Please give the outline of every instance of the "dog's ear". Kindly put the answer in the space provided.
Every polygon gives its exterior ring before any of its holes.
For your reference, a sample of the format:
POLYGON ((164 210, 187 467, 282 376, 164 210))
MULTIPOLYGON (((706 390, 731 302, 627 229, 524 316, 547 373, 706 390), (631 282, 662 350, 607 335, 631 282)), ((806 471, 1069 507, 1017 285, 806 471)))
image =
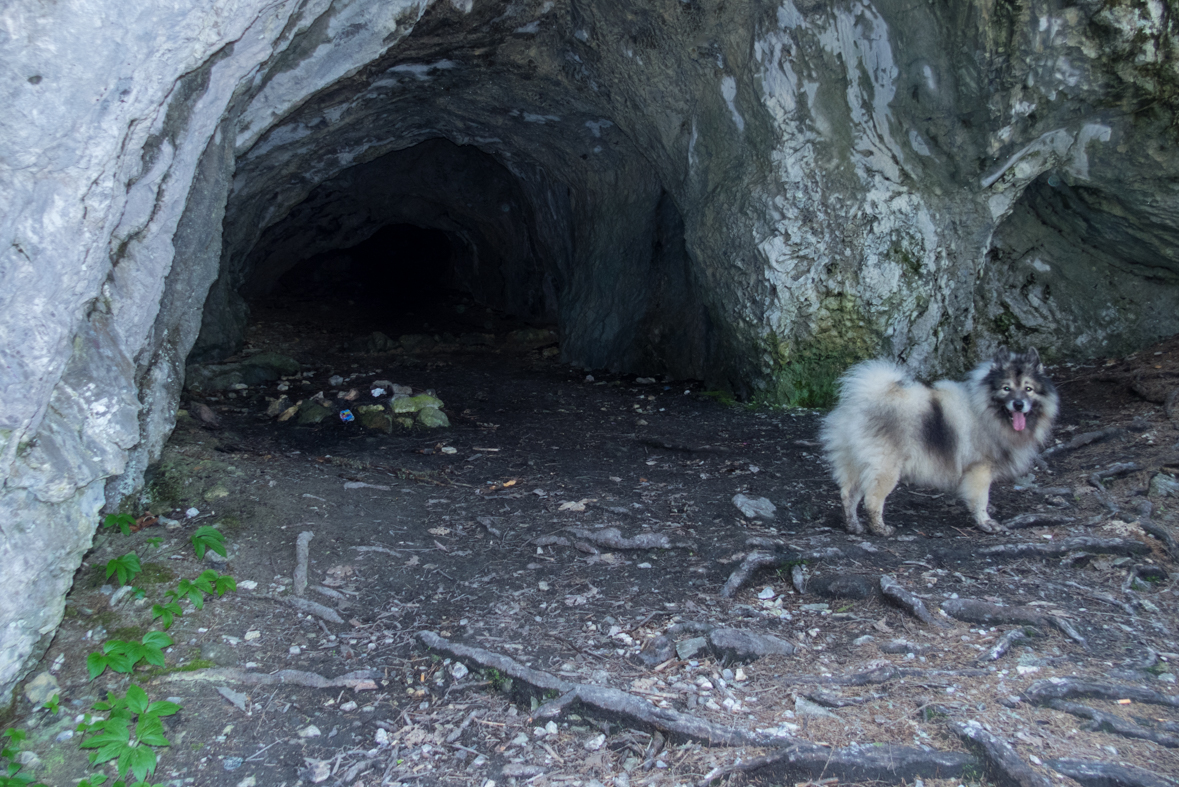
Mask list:
POLYGON ((1001 366, 1010 362, 1011 356, 1009 349, 1004 345, 998 348, 993 357, 992 364, 996 366, 1001 366))
POLYGON ((1044 367, 1038 352, 1036 348, 1032 347, 1025 352, 1025 359, 1029 366, 1033 366, 1037 373, 1041 373, 1044 371, 1044 367))

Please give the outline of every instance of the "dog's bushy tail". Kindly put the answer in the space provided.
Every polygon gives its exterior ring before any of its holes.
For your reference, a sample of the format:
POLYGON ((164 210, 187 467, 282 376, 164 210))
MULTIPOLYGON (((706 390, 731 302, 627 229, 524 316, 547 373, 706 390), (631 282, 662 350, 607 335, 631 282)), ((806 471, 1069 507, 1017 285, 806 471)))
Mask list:
POLYGON ((912 383, 912 379, 907 372, 891 361, 881 360, 870 360, 851 367, 839 380, 839 395, 840 403, 858 401, 876 401, 895 386, 904 386, 912 383))

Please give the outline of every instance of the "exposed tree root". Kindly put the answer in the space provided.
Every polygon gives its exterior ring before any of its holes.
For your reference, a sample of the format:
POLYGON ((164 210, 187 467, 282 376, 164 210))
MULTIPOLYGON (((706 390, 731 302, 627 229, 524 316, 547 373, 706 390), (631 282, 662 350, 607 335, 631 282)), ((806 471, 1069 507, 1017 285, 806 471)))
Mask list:
POLYGON ((1058 526, 1072 523, 1076 521, 1076 517, 1062 514, 1052 513, 1033 512, 1015 516, 1002 524, 1009 530, 1047 526, 1058 526))
POLYGON ((785 684, 803 684, 861 686, 881 684, 904 678, 915 678, 920 679, 950 677, 956 678, 965 677, 978 677, 990 674, 986 669, 938 670, 911 668, 902 668, 891 665, 887 665, 869 671, 840 676, 806 675, 784 675, 778 679, 785 684))
POLYGON ((880 587, 884 596, 924 623, 941 627, 946 627, 945 623, 933 617, 921 600, 905 589, 890 575, 883 575, 880 580, 880 587))
POLYGON ((1087 648, 1088 644, 1085 638, 1067 621, 1062 618, 1044 613, 1034 608, 1025 606, 1006 607, 972 599, 948 599, 941 604, 942 610, 952 617, 965 622, 992 625, 1015 624, 1025 624, 1035 626, 1051 625, 1062 631, 1065 635, 1087 648))
POLYGON ((163 678, 168 681, 221 681, 252 685, 272 685, 279 684, 303 686, 313 688, 352 688, 356 690, 373 690, 377 688, 375 681, 376 673, 369 670, 363 670, 347 673, 336 678, 326 678, 316 673, 298 670, 283 670, 273 673, 264 673, 250 672, 235 668, 211 668, 197 671, 173 673, 163 678))
POLYGON ((865 745, 833 750, 809 744, 799 744, 767 755, 746 760, 724 768, 715 769, 698 782, 699 787, 706 787, 717 780, 739 773, 745 774, 757 771, 766 771, 763 775, 773 783, 793 783, 830 778, 842 783, 911 783, 917 779, 958 779, 971 770, 978 770, 980 763, 977 758, 961 752, 928 751, 911 747, 887 745, 865 745))
POLYGON ((1115 715, 1081 704, 1053 698, 1046 703, 1047 707, 1091 720, 1091 724, 1087 725, 1090 730, 1109 732, 1123 737, 1148 740, 1169 748, 1179 748, 1179 737, 1156 732, 1148 728, 1123 719, 1115 715))
POLYGON ((1124 555, 1129 556, 1145 554, 1150 551, 1149 546, 1135 539, 1113 538, 1102 538, 1087 536, 1078 536, 1048 543, 1021 543, 1001 544, 979 550, 979 554, 989 557, 1019 558, 1028 557, 1052 558, 1065 556, 1071 552, 1081 551, 1090 553, 1124 555))
POLYGON ((1161 775, 1138 767, 1121 765, 1100 761, 1073 759, 1052 759, 1044 761, 1047 766, 1087 787, 1175 787, 1179 781, 1167 778, 1161 775))
POLYGON ((1004 741, 990 734, 976 721, 956 722, 949 725, 951 730, 968 744, 979 750, 985 763, 988 774, 1000 787, 1048 787, 1051 783, 1047 778, 1036 772, 1018 756, 1012 747, 1004 741))
POLYGON ((1048 448, 1040 454, 1040 459, 1046 459, 1075 450, 1089 444, 1106 440, 1126 434, 1128 430, 1123 427, 1110 427, 1105 429, 1086 433, 1076 436, 1066 443, 1048 448))
POLYGON ((644 700, 617 689, 567 681, 546 672, 532 669, 506 656, 480 648, 453 643, 430 630, 418 633, 419 640, 427 647, 481 667, 493 669, 527 685, 540 694, 553 691, 560 693, 560 698, 541 706, 533 715, 535 719, 557 717, 576 701, 588 708, 610 716, 622 717, 630 724, 650 727, 670 735, 716 745, 787 746, 798 744, 799 740, 791 736, 761 734, 715 724, 674 710, 658 708, 644 700))
POLYGON ((1036 681, 1022 695, 1024 700, 1032 704, 1045 705, 1049 700, 1085 697, 1109 700, 1128 699, 1137 702, 1175 707, 1179 707, 1179 695, 1165 695, 1150 689, 1140 687, 1081 678, 1053 678, 1036 681))
POLYGON ((1154 522, 1152 518, 1153 504, 1149 501, 1143 500, 1138 507, 1138 524, 1146 532, 1163 542, 1166 550, 1172 560, 1179 558, 1179 546, 1174 535, 1169 528, 1154 522))
POLYGON ((738 568, 732 573, 720 592, 721 597, 729 598, 751 581, 754 574, 761 569, 769 568, 773 569, 791 567, 807 561, 815 561, 827 559, 835 559, 843 556, 843 552, 837 548, 832 547, 823 549, 813 550, 807 553, 793 552, 774 553, 762 551, 757 551, 749 553, 738 568))
POLYGON ((996 661, 1004 656, 1012 645, 1030 643, 1033 636, 1042 636, 1038 630, 1031 626, 1011 630, 1002 635, 996 644, 986 653, 979 657, 978 662, 996 661))
POLYGON ((675 546, 666 535, 654 533, 641 533, 631 538, 624 538, 618 528, 607 527, 599 529, 577 528, 569 528, 568 531, 578 538, 599 546, 621 550, 658 549, 669 549, 675 546))

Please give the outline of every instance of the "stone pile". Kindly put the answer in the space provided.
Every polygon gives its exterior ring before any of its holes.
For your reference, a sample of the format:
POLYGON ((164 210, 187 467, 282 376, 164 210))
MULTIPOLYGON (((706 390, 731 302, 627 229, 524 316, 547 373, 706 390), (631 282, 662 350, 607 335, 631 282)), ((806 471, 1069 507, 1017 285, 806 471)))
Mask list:
MULTIPOLYGON (((367 397, 356 388, 336 391, 326 397, 322 391, 309 398, 292 401, 289 395, 284 393, 278 398, 268 398, 267 415, 277 418, 279 422, 292 421, 299 425, 311 425, 323 423, 335 417, 343 423, 355 422, 365 428, 391 433, 396 429, 450 427, 449 420, 443 411, 444 403, 431 392, 415 393, 412 388, 385 380, 375 380, 368 387, 367 397)), ((334 377, 330 380, 344 382, 342 378, 334 377)))

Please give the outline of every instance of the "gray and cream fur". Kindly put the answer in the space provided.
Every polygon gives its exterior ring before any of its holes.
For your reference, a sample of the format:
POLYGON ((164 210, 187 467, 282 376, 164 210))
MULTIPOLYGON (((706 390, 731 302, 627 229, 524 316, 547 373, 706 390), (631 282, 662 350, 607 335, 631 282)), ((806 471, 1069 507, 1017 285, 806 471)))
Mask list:
POLYGON ((989 360, 977 366, 964 381, 942 380, 927 386, 890 361, 865 361, 849 369, 841 379, 839 403, 823 422, 821 440, 841 492, 847 530, 853 533, 864 533, 856 511, 863 500, 871 532, 884 536, 895 531, 883 521, 884 501, 900 481, 957 492, 971 510, 980 529, 991 533, 1004 529, 988 513, 991 480, 1014 477, 1026 471, 1050 435, 1060 401, 1035 348, 1016 355, 1002 348, 989 360))

